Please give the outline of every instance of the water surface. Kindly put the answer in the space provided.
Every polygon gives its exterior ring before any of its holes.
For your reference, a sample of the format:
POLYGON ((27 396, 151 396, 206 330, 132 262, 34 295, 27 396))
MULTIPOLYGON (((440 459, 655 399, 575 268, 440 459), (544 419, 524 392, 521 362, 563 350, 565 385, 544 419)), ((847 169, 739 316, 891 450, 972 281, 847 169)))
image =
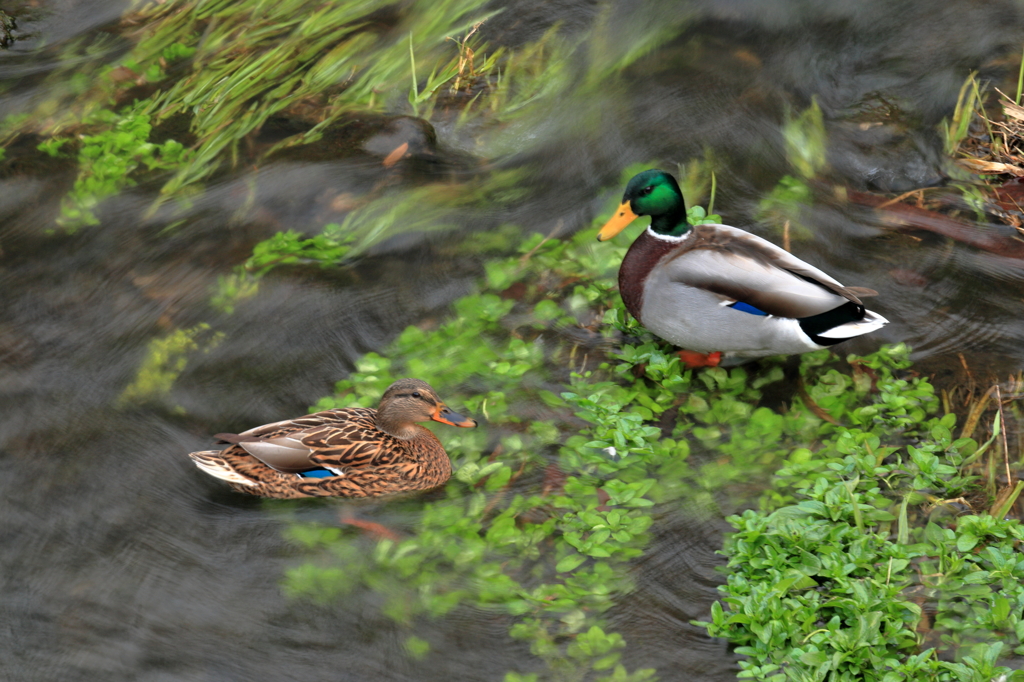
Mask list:
MULTIPOLYGON (((423 662, 405 655, 407 631, 380 613, 380 595, 362 588, 331 607, 288 601, 279 586, 284 569, 297 563, 296 549, 283 539, 281 515, 199 473, 184 454, 211 446, 210 435, 303 414, 367 351, 381 349, 404 327, 444 318, 452 301, 476 289, 483 262, 456 247, 467 235, 511 224, 557 236, 589 228, 595 215, 621 194, 620 173, 629 164, 655 161, 670 169, 710 153, 719 172, 716 207, 726 221, 779 241, 782 226, 756 222, 757 204, 789 169, 782 121, 816 101, 825 113, 830 183, 861 190, 899 192, 949 181, 937 125, 952 112, 960 86, 972 69, 1002 85, 1016 73, 1024 11, 1014 2, 687 2, 644 6, 569 1, 512 3, 483 29, 494 43, 517 46, 536 39, 556 22, 582 46, 572 54, 580 74, 658 25, 675 36, 597 88, 571 83, 518 120, 488 129, 461 129, 440 114, 409 160, 385 170, 376 151, 395 132, 370 125, 358 142, 220 174, 168 228, 167 212, 146 215, 160 185, 142 184, 102 203, 99 225, 64 234, 53 225, 75 166, 30 154, 35 140, 20 139, 0 171, 0 442, 2 536, 0 678, 30 680, 493 680, 510 670, 537 670, 526 645, 508 637, 510 619, 464 608, 416 630, 434 646, 423 662), (363 256, 339 269, 293 268, 275 272, 229 316, 211 308, 210 292, 260 241, 285 228, 312 234, 351 210, 346 197, 385 196, 397 201, 434 182, 460 187, 501 169, 518 171, 521 197, 423 219, 446 227, 384 233, 363 256), (168 395, 139 405, 118 405, 154 338, 202 322, 224 335, 218 346, 193 358, 168 395), (599 20, 617 28, 598 42, 592 33, 599 20)), ((932 235, 895 233, 872 211, 842 202, 825 188, 799 218, 808 229, 795 235, 793 252, 843 281, 880 291, 871 306, 893 323, 847 350, 868 351, 885 342, 907 341, 924 367, 953 383, 962 380, 960 353, 981 377, 1018 372, 1024 359, 1021 264, 932 235)), ((659 511, 654 541, 634 569, 637 586, 609 615, 629 644, 623 659, 628 668, 657 667, 661 680, 734 680, 736 657, 689 621, 707 616, 719 579, 714 569, 725 522, 686 505, 659 511)), ((82 64, 112 59, 130 47, 112 31, 125 3, 43 1, 5 7, 19 22, 14 46, 0 53, 0 116, 25 111, 70 86, 72 55, 94 45, 82 64)), ((360 508, 368 517, 401 528, 414 518, 417 502, 405 500, 360 508)), ((298 507, 301 518, 332 523, 338 511, 328 503, 298 507)))

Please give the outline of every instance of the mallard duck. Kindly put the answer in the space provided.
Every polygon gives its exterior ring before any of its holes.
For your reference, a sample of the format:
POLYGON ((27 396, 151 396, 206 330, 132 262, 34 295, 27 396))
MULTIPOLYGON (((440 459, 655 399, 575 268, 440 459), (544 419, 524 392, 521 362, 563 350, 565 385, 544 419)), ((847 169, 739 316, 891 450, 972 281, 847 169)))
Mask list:
POLYGON ((661 170, 647 170, 630 179, 619 207, 599 232, 598 241, 609 240, 640 215, 651 215, 651 225, 632 243, 619 269, 619 288, 626 309, 649 331, 686 350, 678 352, 685 365, 692 367, 738 364, 748 359, 779 354, 796 354, 821 349, 881 328, 889 321, 864 307, 861 298, 878 294, 871 289, 844 286, 828 275, 760 237, 734 227, 708 224, 689 226, 682 193, 674 177, 661 170))
POLYGON ((430 420, 461 427, 475 427, 477 422, 451 411, 426 382, 416 379, 400 379, 385 391, 377 410, 366 408, 334 409, 257 427, 239 434, 216 434, 220 442, 230 444, 225 450, 194 452, 189 455, 203 472, 229 482, 235 490, 265 497, 294 498, 327 496, 366 497, 431 488, 444 484, 451 476, 451 462, 441 443, 433 433, 416 423, 430 420))

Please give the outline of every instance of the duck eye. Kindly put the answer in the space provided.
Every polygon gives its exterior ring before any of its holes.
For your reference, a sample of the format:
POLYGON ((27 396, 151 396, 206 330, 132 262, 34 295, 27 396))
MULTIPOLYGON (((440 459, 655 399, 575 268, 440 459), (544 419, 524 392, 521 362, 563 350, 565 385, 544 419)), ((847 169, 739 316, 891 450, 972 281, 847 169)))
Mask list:
POLYGON ((420 392, 417 391, 412 393, 412 397, 417 398, 421 398, 422 396, 420 392))
POLYGON ((641 196, 646 196, 651 194, 654 188, 653 184, 652 186, 645 187, 640 193, 641 196))

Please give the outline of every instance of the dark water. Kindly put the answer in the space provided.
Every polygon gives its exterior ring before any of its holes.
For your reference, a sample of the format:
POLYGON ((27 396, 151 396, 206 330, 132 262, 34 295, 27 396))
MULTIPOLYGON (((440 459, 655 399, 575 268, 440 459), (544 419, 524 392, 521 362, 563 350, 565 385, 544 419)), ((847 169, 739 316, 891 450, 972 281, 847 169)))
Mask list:
MULTIPOLYGON (((209 308, 210 291, 260 240, 288 227, 311 232, 345 212, 333 200, 347 192, 362 195, 384 179, 385 170, 365 153, 298 159, 220 176, 184 213, 184 222, 168 234, 160 217, 143 218, 157 188, 143 185, 104 203, 100 225, 69 236, 49 231, 75 170, 59 164, 9 167, 0 178, 0 548, 0 679, 21 680, 491 680, 530 657, 526 646, 507 637, 509 621, 466 609, 429 625, 434 651, 426 666, 404 655, 405 632, 380 613, 377 594, 356 591, 338 608, 289 603, 278 588, 282 572, 295 561, 278 519, 256 500, 235 494, 199 473, 183 454, 208 447, 209 435, 302 414, 367 351, 381 348, 404 326, 445 314, 447 303, 474 289, 482 264, 452 248, 466 233, 511 223, 564 234, 589 225, 594 213, 620 191, 618 176, 627 164, 659 159, 669 168, 711 150, 720 165, 717 207, 726 221, 778 239, 778 228, 754 225, 755 205, 789 168, 780 126, 787 110, 800 111, 815 97, 826 117, 830 179, 854 189, 900 192, 946 181, 937 126, 950 112, 970 70, 1009 88, 1024 32, 1024 9, 1015 2, 750 1, 603 5, 575 0, 555 3, 519 2, 486 26, 492 40, 513 46, 534 40, 558 20, 567 34, 584 40, 599 17, 615 28, 602 50, 574 52, 581 70, 660 24, 677 35, 605 86, 586 91, 572 87, 533 110, 528 119, 470 138, 437 120, 437 146, 430 140, 388 187, 396 199, 433 179, 468 183, 481 168, 522 169, 527 198, 498 208, 447 217, 451 230, 394 234, 344 271, 294 270, 272 276, 229 317, 209 308), (117 398, 134 377, 151 338, 211 320, 225 340, 209 353, 195 357, 163 401, 117 409, 117 398), (890 104, 898 115, 877 115, 890 104)), ((961 352, 970 364, 1002 377, 1024 365, 1023 264, 930 235, 905 236, 888 230, 872 212, 830 199, 825 191, 801 219, 814 230, 794 243, 794 252, 844 281, 880 291, 872 307, 893 322, 854 349, 905 339, 923 365, 956 381, 961 352)), ((650 551, 636 566, 637 589, 610 613, 612 624, 630 642, 623 659, 629 668, 656 666, 663 680, 731 680, 737 670, 724 642, 709 640, 690 620, 706 616, 715 591, 722 520, 705 521, 684 507, 660 517, 650 551)), ((124 4, 51 1, 4 6, 20 22, 13 48, 0 52, 0 115, 26 110, 66 85, 56 74, 72 41, 97 41, 111 58, 128 47, 106 33, 124 4)), ((401 522, 405 507, 384 505, 375 513, 401 522)))

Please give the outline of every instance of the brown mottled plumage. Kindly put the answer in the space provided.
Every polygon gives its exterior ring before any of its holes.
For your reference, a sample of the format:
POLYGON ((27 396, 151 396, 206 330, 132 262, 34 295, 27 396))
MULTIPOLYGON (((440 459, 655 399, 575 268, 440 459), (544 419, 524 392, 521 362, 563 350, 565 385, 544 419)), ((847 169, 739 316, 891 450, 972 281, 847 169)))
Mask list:
POLYGON ((451 475, 451 462, 440 441, 428 430, 414 422, 433 420, 461 427, 473 427, 477 423, 451 411, 427 383, 415 378, 395 381, 386 391, 377 410, 362 408, 334 409, 257 427, 240 434, 218 434, 218 439, 231 444, 222 451, 203 451, 189 454, 200 469, 231 484, 235 490, 264 497, 293 498, 329 496, 367 497, 432 488, 444 484, 451 475), (332 475, 318 478, 301 476, 303 472, 326 470, 332 475))

